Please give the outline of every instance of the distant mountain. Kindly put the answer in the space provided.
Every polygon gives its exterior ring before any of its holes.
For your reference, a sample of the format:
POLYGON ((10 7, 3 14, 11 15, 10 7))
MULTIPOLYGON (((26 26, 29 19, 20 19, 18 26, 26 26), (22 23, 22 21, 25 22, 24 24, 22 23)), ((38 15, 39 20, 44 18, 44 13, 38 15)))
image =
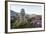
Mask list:
POLYGON ((17 13, 18 15, 18 13, 12 10, 10 10, 10 15, 12 16, 16 16, 17 13))
POLYGON ((42 15, 31 14, 30 16, 29 14, 29 18, 35 17, 38 16, 38 17, 42 15))

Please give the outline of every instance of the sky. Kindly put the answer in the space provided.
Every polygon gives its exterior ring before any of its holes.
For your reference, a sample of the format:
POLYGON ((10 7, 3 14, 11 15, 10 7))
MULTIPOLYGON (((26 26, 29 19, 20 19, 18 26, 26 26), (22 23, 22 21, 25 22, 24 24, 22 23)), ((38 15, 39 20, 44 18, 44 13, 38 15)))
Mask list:
POLYGON ((26 14, 35 14, 42 15, 42 7, 39 5, 23 5, 13 4, 15 5, 10 5, 10 10, 12 10, 16 12, 20 13, 22 8, 24 9, 26 14))

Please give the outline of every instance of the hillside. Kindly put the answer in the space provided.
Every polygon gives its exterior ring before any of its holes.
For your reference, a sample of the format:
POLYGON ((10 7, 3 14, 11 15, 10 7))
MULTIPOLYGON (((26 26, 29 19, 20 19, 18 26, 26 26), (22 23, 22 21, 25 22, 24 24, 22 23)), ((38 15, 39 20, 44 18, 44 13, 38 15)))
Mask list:
POLYGON ((11 29, 14 29, 14 28, 39 28, 39 27, 42 27, 42 16, 41 15, 31 14, 31 15, 25 14, 25 17, 22 19, 22 17, 20 17, 21 15, 21 14, 11 10, 11 14, 10 15, 11 15, 11 29), (20 19, 21 18, 21 19, 20 19))

